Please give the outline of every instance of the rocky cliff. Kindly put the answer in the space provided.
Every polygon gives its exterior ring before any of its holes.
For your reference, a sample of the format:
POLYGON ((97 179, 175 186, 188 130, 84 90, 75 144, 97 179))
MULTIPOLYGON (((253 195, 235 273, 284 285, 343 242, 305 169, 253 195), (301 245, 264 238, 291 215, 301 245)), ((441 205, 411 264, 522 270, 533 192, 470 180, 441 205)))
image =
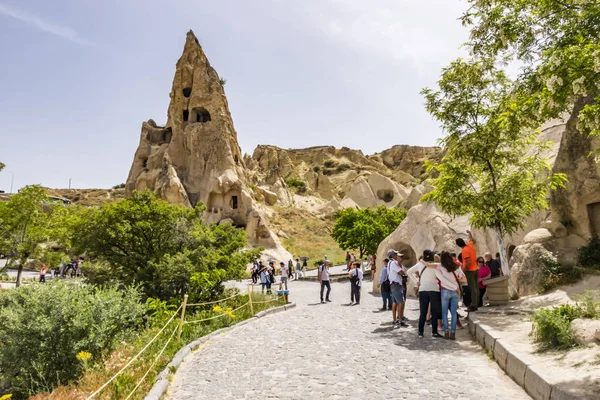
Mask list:
POLYGON ((134 190, 150 190, 169 202, 193 206, 201 202, 206 206, 205 219, 210 223, 230 223, 246 229, 252 244, 274 249, 280 258, 290 258, 289 254, 282 249, 277 237, 271 233, 248 188, 244 162, 222 84, 217 72, 212 68, 195 35, 191 30, 187 35, 183 53, 177 63, 171 91, 166 126, 157 126, 153 119, 143 123, 140 140, 126 184, 126 191, 129 196, 134 190))

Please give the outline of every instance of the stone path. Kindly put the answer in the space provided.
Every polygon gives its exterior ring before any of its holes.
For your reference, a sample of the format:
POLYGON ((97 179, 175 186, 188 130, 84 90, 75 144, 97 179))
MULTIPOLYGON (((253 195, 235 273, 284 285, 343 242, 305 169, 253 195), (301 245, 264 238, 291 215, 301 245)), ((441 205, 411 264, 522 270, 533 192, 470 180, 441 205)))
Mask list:
POLYGON ((297 309, 272 315, 230 331, 209 341, 186 359, 179 368, 170 386, 167 398, 176 400, 193 399, 488 399, 529 399, 525 392, 500 370, 472 341, 465 330, 459 331, 455 342, 431 338, 429 329, 423 339, 417 339, 416 328, 418 304, 413 298, 407 303, 407 316, 410 320, 410 328, 391 328, 391 312, 376 312, 381 305, 379 298, 369 294, 370 282, 365 282, 361 306, 349 306, 349 283, 332 283, 332 302, 324 305, 318 304, 318 284, 311 282, 290 282, 291 300, 297 303, 297 309))

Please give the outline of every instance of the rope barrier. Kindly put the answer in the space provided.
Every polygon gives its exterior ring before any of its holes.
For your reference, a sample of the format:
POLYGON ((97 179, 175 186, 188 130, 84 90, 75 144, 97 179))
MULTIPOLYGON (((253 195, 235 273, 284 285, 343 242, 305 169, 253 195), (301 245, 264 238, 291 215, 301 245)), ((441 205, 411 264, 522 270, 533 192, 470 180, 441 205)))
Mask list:
MULTIPOLYGON (((184 326, 186 324, 191 324, 206 321, 215 319, 220 318, 229 314, 224 313, 223 314, 199 320, 187 321, 183 322, 184 326)), ((249 305, 249 301, 241 306, 235 309, 230 311, 230 313, 232 313, 248 305, 249 305)))
POLYGON ((218 303, 235 298, 236 297, 241 296, 241 292, 237 294, 227 298, 209 302, 203 303, 187 304, 187 307, 209 305, 218 303))
POLYGON ((274 298, 276 299, 273 299, 265 301, 253 301, 253 304, 260 304, 269 303, 281 300, 278 298, 274 298))
POLYGON ((169 338, 161 350, 155 358, 150 367, 143 376, 137 383, 133 390, 132 390, 126 398, 126 400, 128 400, 134 393, 145 379, 156 363, 167 347, 173 338, 175 333, 177 332, 178 326, 176 326, 173 330, 173 331, 169 338))
POLYGON ((174 313, 171 317, 163 327, 141 351, 137 354, 123 367, 113 376, 104 384, 92 394, 85 399, 90 400, 99 393, 118 376, 138 358, 159 336, 172 321, 177 314, 181 308, 181 305, 174 313))

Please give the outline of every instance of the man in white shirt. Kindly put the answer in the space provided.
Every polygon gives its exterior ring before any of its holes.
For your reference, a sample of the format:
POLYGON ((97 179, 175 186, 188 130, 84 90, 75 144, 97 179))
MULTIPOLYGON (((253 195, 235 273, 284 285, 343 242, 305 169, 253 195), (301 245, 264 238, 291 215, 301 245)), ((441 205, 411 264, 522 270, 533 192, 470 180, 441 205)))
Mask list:
POLYGON ((393 324, 405 327, 408 326, 402 319, 404 311, 405 300, 403 291, 402 280, 402 276, 406 274, 401 266, 403 258, 403 254, 391 249, 386 253, 390 259, 388 266, 388 273, 391 286, 392 304, 392 308, 393 324))
POLYGON ((288 290, 288 270, 289 270, 288 266, 286 266, 284 262, 280 262, 281 282, 282 286, 284 286, 285 290, 288 290))
POLYGON ((363 276, 363 272, 360 267, 360 262, 356 262, 350 267, 352 268, 349 273, 351 286, 351 305, 360 305, 360 292, 362 284, 363 276))
POLYGON ((329 298, 331 290, 331 287, 329 279, 329 271, 328 269, 329 265, 329 261, 326 259, 323 264, 319 267, 318 274, 318 278, 321 284, 320 295, 321 303, 330 302, 332 301, 329 298), (325 287, 327 287, 327 293, 326 291, 325 302, 323 296, 325 287))
MULTIPOLYGON (((420 309, 420 314, 418 326, 418 337, 422 339, 424 332, 424 328, 429 307, 431 307, 432 338, 439 338, 443 337, 438 332, 438 320, 441 316, 441 300, 439 284, 436 276, 435 269, 428 268, 419 261, 416 265, 410 268, 407 273, 408 277, 417 284, 420 309)), ((435 253, 430 250, 423 250, 423 260, 427 262, 433 262, 435 253)))

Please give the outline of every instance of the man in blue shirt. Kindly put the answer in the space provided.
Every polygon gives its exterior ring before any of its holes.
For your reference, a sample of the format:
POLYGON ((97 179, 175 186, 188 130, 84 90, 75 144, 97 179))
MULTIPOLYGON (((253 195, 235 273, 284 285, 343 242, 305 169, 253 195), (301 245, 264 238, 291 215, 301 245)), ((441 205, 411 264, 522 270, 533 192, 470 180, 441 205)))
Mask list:
POLYGON ((378 286, 381 290, 381 295, 383 302, 383 308, 379 309, 382 311, 391 310, 392 307, 391 290, 388 274, 388 265, 389 259, 385 258, 383 261, 383 266, 378 286))

